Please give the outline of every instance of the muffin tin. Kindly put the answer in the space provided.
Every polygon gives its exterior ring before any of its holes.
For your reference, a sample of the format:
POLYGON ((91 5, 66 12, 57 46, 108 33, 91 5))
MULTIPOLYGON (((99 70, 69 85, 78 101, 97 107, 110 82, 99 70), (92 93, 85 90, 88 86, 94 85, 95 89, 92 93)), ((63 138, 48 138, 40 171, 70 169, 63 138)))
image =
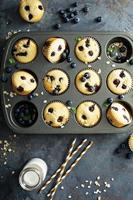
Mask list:
POLYGON ((124 97, 124 99, 120 100, 117 95, 112 93, 108 88, 106 80, 110 72, 114 69, 120 68, 121 69, 125 69, 129 71, 132 76, 133 74, 133 66, 130 61, 133 55, 133 41, 131 37, 127 34, 122 32, 82 32, 68 33, 58 32, 54 33, 42 32, 23 32, 14 35, 7 43, 3 56, 1 68, 1 94, 2 106, 4 114, 7 124, 14 132, 21 133, 34 134, 32 133, 41 134, 86 134, 119 133, 127 133, 132 131, 133 126, 133 122, 129 125, 125 127, 121 128, 117 128, 111 125, 108 121, 106 117, 106 113, 109 105, 106 100, 111 97, 115 101, 125 101, 127 105, 129 105, 132 113, 133 101, 133 92, 131 89, 124 97), (70 63, 65 60, 62 62, 54 64, 51 63, 43 56, 42 51, 43 45, 49 37, 59 37, 64 38, 67 42, 69 46, 70 53, 69 54, 72 59, 72 63, 76 63, 76 67, 74 68, 71 67, 70 63), (43 110, 49 103, 55 101, 63 102, 65 105, 67 101, 72 101, 72 105, 68 107, 70 111, 70 117, 67 124, 60 128, 54 128, 48 125, 44 122, 43 115, 43 110), (14 72, 20 70, 24 70, 28 71, 32 73, 37 77, 37 81, 38 85, 33 94, 32 95, 24 96, 16 95, 12 90, 11 81, 11 77, 14 72), (85 95, 79 92, 75 85, 75 79, 77 74, 82 70, 88 68, 86 67, 91 67, 98 72, 101 78, 101 86, 97 93, 90 95, 85 95), (77 41, 83 37, 87 37, 88 36, 94 38, 100 43, 101 54, 95 62, 88 64, 81 62, 75 55, 74 49, 77 41), (76 121, 75 112, 78 105, 85 101, 91 101, 96 102, 99 106, 101 110, 101 119, 99 123, 94 127, 86 128, 82 126, 76 121), (46 91, 43 85, 43 79, 47 72, 52 69, 61 69, 66 72, 68 76, 70 81, 68 89, 63 93, 59 95, 52 95, 46 91), (38 47, 38 52, 36 58, 32 62, 25 64, 19 63, 15 61, 12 57, 12 49, 16 41, 22 38, 29 38, 33 39, 36 43, 38 47), (127 58, 121 62, 114 62, 114 57, 112 60, 107 53, 107 49, 112 42, 122 41, 126 45, 127 43, 128 54, 127 58), (29 110, 32 110, 32 115, 29 115, 27 109, 27 114, 25 119, 31 120, 33 114, 33 121, 30 121, 30 125, 21 126, 18 122, 19 115, 14 110, 18 105, 22 110, 27 104, 29 102, 29 110), (23 102, 23 106, 21 106, 21 102, 23 102))

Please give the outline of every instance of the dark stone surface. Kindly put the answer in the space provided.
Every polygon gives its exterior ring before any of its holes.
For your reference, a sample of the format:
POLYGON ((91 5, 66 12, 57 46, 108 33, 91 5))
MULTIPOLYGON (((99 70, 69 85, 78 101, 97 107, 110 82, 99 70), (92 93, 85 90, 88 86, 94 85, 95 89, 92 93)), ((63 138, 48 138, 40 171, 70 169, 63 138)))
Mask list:
MULTIPOLYGON (((84 200, 88 199, 92 200, 96 200, 98 195, 94 194, 93 192, 96 186, 92 185, 92 189, 88 189, 90 195, 86 196, 85 193, 88 187, 75 189, 76 185, 81 185, 86 179, 93 180, 99 175, 104 181, 108 180, 112 177, 116 178, 114 182, 111 182, 111 188, 107 189, 107 193, 102 192, 102 200, 133 200, 133 194, 132 185, 133 179, 133 175, 132 171, 133 167, 133 159, 129 160, 125 158, 125 152, 115 156, 114 151, 118 146, 122 142, 129 136, 127 134, 119 135, 104 135, 100 136, 96 135, 81 135, 76 136, 79 142, 84 138, 93 139, 95 143, 94 147, 87 154, 71 174, 63 183, 65 190, 58 190, 55 199, 62 200, 66 200, 71 193, 73 200, 84 200)), ((69 136, 65 135, 59 136, 47 135, 17 135, 17 137, 13 139, 13 134, 7 127, 2 115, 1 113, 0 120, 0 140, 8 140, 15 151, 15 153, 8 153, 7 165, 3 165, 4 159, 0 158, 0 200, 40 200, 47 199, 44 193, 39 195, 34 192, 29 193, 22 190, 18 184, 18 175, 25 162, 33 157, 39 157, 43 159, 47 162, 49 170, 47 175, 51 175, 62 161, 66 152, 68 146, 74 136, 69 136), (14 175, 12 175, 12 171, 16 171, 14 175)), ((63 24, 61 30, 66 31, 87 31, 91 30, 100 31, 126 31, 132 34, 133 30, 133 11, 132 13, 133 4, 133 0, 89 0, 91 1, 79 0, 79 9, 83 8, 87 4, 90 8, 89 14, 85 15, 81 14, 81 19, 79 24, 63 24), (102 16, 102 23, 97 23, 93 20, 99 16, 102 16)), ((17 0, 1 0, 0 5, 0 45, 3 46, 8 31, 15 30, 25 30, 28 28, 31 30, 53 31, 52 26, 60 21, 58 15, 55 13, 61 8, 66 8, 73 2, 70 0, 53 0, 48 2, 48 6, 46 16, 40 23, 31 25, 21 20, 17 12, 18 2, 17 0), (10 23, 7 25, 7 20, 10 23)), ((0 154, 2 157, 2 149, 0 154)))

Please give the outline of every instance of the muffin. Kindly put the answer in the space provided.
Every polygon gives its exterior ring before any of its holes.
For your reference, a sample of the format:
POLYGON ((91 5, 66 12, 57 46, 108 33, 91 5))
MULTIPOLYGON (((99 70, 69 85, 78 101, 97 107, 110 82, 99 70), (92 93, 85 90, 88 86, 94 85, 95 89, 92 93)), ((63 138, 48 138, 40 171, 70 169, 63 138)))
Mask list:
POLYGON ((49 38, 45 43, 43 47, 43 54, 49 62, 53 63, 57 63, 63 60, 61 59, 64 59, 64 57, 63 57, 65 52, 68 50, 66 41, 62 38, 58 38, 54 37, 53 38, 49 38))
POLYGON ((20 3, 19 7, 19 11, 20 15, 22 18, 23 19, 28 22, 34 23, 35 22, 39 22, 42 18, 44 14, 44 7, 41 1, 39 0, 21 0, 20 3))
POLYGON ((37 54, 37 46, 35 42, 29 38, 24 38, 19 40, 15 43, 15 44, 12 50, 12 53, 14 57, 18 62, 23 63, 28 63, 35 59, 35 58, 37 54))
POLYGON ((130 113, 128 109, 121 103, 117 102, 113 102, 115 103, 112 103, 107 111, 107 118, 112 125, 119 128, 123 127, 131 123, 132 122, 132 118, 130 113))
POLYGON ((92 127, 96 125, 100 120, 101 116, 101 111, 99 107, 95 102, 90 101, 86 101, 80 104, 79 105, 76 110, 76 117, 77 121, 81 126, 86 127, 92 127))
POLYGON ((69 85, 69 81, 68 77, 65 72, 59 69, 55 69, 51 70, 45 75, 43 83, 44 84, 44 88, 50 93, 54 95, 58 95, 63 93, 67 90, 69 85))
POLYGON ((98 42, 93 38, 89 37, 86 37, 77 42, 75 49, 75 52, 78 59, 83 62, 87 64, 88 63, 94 62, 98 57, 100 54, 100 46, 98 42))
POLYGON ((57 101, 56 101, 54 102, 53 102, 47 105, 45 109, 44 110, 43 115, 45 123, 52 127, 57 128, 59 128, 65 125, 66 125, 67 121, 68 123, 69 117, 69 111, 67 107, 62 103, 57 101))
POLYGON ((118 94, 118 95, 127 93, 132 87, 132 78, 130 74, 127 70, 121 69, 116 69, 114 70, 108 75, 107 82, 108 87, 113 93, 118 94))
POLYGON ((13 91, 20 95, 27 95, 34 91, 35 90, 37 86, 37 82, 35 78, 28 72, 22 70, 20 71, 14 72, 11 78, 12 85, 13 91))
POLYGON ((129 138, 128 143, 130 149, 133 153, 133 134, 131 134, 129 138))
POLYGON ((83 94, 90 95, 95 93, 98 92, 99 88, 100 90, 101 83, 101 79, 98 73, 95 71, 89 68, 84 70, 83 70, 78 73, 76 77, 75 82, 76 86, 80 93, 81 92, 83 94))

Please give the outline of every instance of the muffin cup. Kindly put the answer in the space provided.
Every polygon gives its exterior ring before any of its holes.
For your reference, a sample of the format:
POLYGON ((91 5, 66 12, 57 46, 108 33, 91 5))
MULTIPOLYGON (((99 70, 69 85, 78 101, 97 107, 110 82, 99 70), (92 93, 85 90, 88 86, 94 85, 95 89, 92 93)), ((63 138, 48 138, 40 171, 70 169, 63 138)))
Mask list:
POLYGON ((123 68, 117 68, 115 69, 114 69, 111 71, 110 72, 107 76, 106 81, 107 88, 108 88, 110 92, 116 95, 121 95, 128 94, 133 88, 133 78, 131 74, 127 69, 123 68), (115 70, 122 70, 123 72, 123 70, 127 72, 131 77, 132 81, 132 86, 131 87, 127 92, 119 94, 115 93, 112 91, 111 90, 108 85, 108 79, 109 75, 115 70))
POLYGON ((44 123, 48 126, 52 128, 65 128, 63 127, 67 125, 66 124, 69 122, 70 116, 70 111, 67 106, 66 106, 64 102, 58 100, 55 100, 51 101, 43 108, 42 115, 44 123), (57 127, 49 125, 45 120, 44 117, 44 112, 48 105, 52 104, 50 103, 60 103, 65 106, 68 111, 69 114, 68 119, 64 125, 60 126, 57 127))
POLYGON ((98 75, 98 72, 96 70, 89 67, 81 70, 76 74, 74 82, 75 84, 76 89, 82 94, 88 96, 96 94, 98 92, 99 92, 100 89, 102 85, 102 79, 100 75, 99 73, 98 75), (80 72, 84 71, 85 70, 90 70, 95 72, 95 74, 96 72, 100 79, 100 85, 98 91, 95 92, 91 94, 86 94, 80 91, 77 86, 76 83, 76 79, 80 72))
POLYGON ((58 96, 63 94, 69 89, 70 85, 70 80, 69 76, 67 72, 64 72, 66 71, 59 68, 54 68, 52 69, 47 71, 43 79, 43 86, 46 91, 47 92, 52 95, 54 96, 58 96), (61 93, 57 94, 50 93, 46 88, 44 85, 44 79, 49 72, 53 71, 54 70, 59 70, 65 73, 68 79, 68 85, 66 89, 66 90, 61 93))
POLYGON ((23 64, 27 64, 32 62, 37 58, 38 52, 39 47, 38 46, 37 42, 33 39, 29 37, 25 38, 27 37, 23 37, 21 38, 16 41, 15 42, 12 48, 12 55, 16 62, 23 64), (17 60, 13 53, 13 50, 15 46, 19 41, 24 40, 26 39, 30 39, 29 40, 33 41, 36 46, 36 51, 37 49, 36 55, 33 60, 32 60, 28 62, 21 62, 17 60))
POLYGON ((79 36, 80 40, 77 39, 76 41, 77 41, 74 49, 75 55, 78 60, 86 64, 87 65, 93 63, 98 60, 98 59, 100 56, 102 52, 101 48, 102 50, 100 43, 99 44, 98 39, 97 41, 94 37, 90 36, 85 36, 87 37, 80 37, 79 36), (83 39, 85 39, 86 38, 90 38, 96 41, 99 47, 99 53, 98 57, 91 62, 84 62, 78 58, 77 54, 76 53, 76 47, 78 43, 79 42, 83 39))
POLYGON ((70 50, 69 46, 67 42, 64 38, 57 37, 53 37, 53 38, 57 39, 55 38, 60 39, 64 39, 66 43, 66 47, 64 51, 61 55, 61 57, 59 61, 54 63, 50 62, 48 58, 46 57, 44 53, 45 52, 44 48, 45 49, 46 46, 46 51, 49 51, 49 49, 50 49, 52 45, 50 44, 53 42, 48 41, 50 38, 47 39, 44 44, 42 49, 42 53, 44 57, 49 63, 54 64, 60 63, 64 61, 66 58, 63 59, 62 56, 62 54, 66 52, 67 49, 68 53, 65 54, 68 56, 70 52, 70 50))
POLYGON ((77 123, 81 126, 85 128, 92 128, 99 124, 102 118, 102 110, 100 106, 94 101, 90 100, 91 101, 88 100, 87 100, 80 102, 80 103, 76 108, 75 118, 77 123), (97 105, 99 109, 100 113, 100 117, 96 124, 95 124, 91 126, 85 126, 78 121, 77 116, 76 117, 78 107, 83 103, 85 102, 91 102, 97 105))
MULTIPOLYGON (((114 103, 119 103, 123 105, 128 111, 130 114, 132 121, 133 119, 133 108, 132 107, 128 102, 124 101, 114 101, 113 103, 116 102, 114 103)), ((130 125, 131 124, 128 124, 122 127, 118 127, 112 124, 110 120, 108 119, 107 114, 108 110, 109 110, 111 105, 113 104, 111 103, 108 107, 106 111, 106 118, 109 123, 110 124, 114 127, 120 129, 130 125)), ((131 123, 132 123, 132 122, 131 121, 131 123)))

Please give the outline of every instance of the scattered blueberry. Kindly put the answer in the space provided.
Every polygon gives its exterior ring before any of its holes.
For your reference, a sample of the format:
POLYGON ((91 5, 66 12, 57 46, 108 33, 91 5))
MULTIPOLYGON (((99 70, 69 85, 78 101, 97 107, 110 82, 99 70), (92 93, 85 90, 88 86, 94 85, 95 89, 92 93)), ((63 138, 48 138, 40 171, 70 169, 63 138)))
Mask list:
POLYGON ((73 13, 75 16, 79 14, 79 11, 75 10, 73 13))
POLYGON ((60 10, 59 13, 60 15, 61 13, 61 15, 65 13, 65 11, 64 10, 60 10))
POLYGON ((61 24, 57 23, 59 24, 55 24, 54 28, 55 26, 55 30, 56 28, 57 30, 61 28, 61 24))
POLYGON ((75 2, 71 5, 74 7, 78 7, 78 2, 75 2))
POLYGON ((71 68, 76 68, 76 63, 72 62, 74 63, 71 63, 71 68))
POLYGON ((120 99, 120 100, 124 98, 124 95, 120 95, 119 94, 118 99, 120 99))
POLYGON ((33 95, 31 94, 29 94, 28 97, 29 100, 33 99, 33 95))
POLYGON ((65 18, 64 19, 65 24, 66 23, 70 21, 71 20, 67 17, 65 18))
POLYGON ((73 21, 75 24, 79 23, 80 22, 80 18, 79 17, 75 17, 73 21))
POLYGON ((129 62, 130 65, 133 65, 133 60, 132 58, 129 62))
POLYGON ((72 12, 74 10, 71 8, 67 8, 66 11, 68 12, 72 12))
POLYGON ((67 62, 70 63, 72 60, 72 58, 68 56, 67 58, 67 62))
POLYGON ((89 7, 86 6, 82 9, 84 13, 88 13, 89 11, 89 7))
POLYGON ((67 57, 67 53, 65 52, 63 52, 61 58, 62 56, 62 58, 64 61, 67 57))
POLYGON ((68 100, 66 103, 67 106, 71 107, 73 103, 71 100, 68 100))
POLYGON ((127 153, 126 156, 127 159, 131 159, 132 157, 132 153, 127 153))
POLYGON ((102 21, 102 17, 100 16, 96 18, 96 22, 101 22, 102 21))
POLYGON ((71 13, 70 16, 70 18, 73 18, 75 16, 74 13, 71 13))
POLYGON ((11 73, 12 71, 12 67, 8 66, 10 67, 6 67, 5 70, 7 73, 11 73))
POLYGON ((67 14, 65 13, 61 16, 64 18, 68 17, 67 16, 67 14))
POLYGON ((109 97, 108 99, 107 97, 107 102, 110 103, 114 102, 113 101, 113 98, 109 97))

